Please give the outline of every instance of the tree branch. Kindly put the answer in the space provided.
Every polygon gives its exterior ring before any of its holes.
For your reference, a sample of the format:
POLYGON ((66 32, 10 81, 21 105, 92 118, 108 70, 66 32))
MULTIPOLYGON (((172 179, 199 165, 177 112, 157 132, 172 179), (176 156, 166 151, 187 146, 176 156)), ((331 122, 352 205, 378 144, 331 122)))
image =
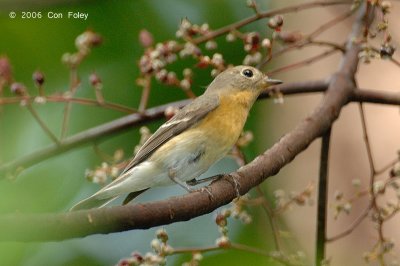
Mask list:
POLYGON ((204 214, 211 212, 217 208, 230 202, 236 197, 236 188, 242 195, 269 177, 278 173, 280 169, 294 159, 298 154, 304 150, 317 138, 329 129, 334 121, 338 118, 341 109, 352 97, 355 86, 353 79, 357 69, 360 44, 353 41, 362 34, 363 26, 363 18, 366 9, 362 7, 355 22, 347 43, 347 48, 338 71, 330 81, 325 96, 315 110, 310 115, 300 122, 294 130, 284 136, 271 148, 240 169, 212 183, 208 188, 214 197, 210 197, 207 191, 199 191, 178 197, 173 197, 165 200, 140 204, 113 207, 57 214, 25 214, 17 213, 0 216, 0 240, 29 241, 58 240, 76 237, 81 237, 98 233, 109 233, 135 229, 143 229, 180 221, 185 221, 204 214), (236 183, 232 182, 234 177, 236 183))

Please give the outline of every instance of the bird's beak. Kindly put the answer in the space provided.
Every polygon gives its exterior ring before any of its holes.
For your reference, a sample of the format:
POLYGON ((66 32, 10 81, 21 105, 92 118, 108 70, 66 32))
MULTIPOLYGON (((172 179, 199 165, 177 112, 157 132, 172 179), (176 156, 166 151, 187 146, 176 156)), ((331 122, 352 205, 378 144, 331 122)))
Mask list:
POLYGON ((266 77, 264 78, 266 79, 264 79, 267 85, 269 86, 282 84, 284 82, 282 81, 277 79, 273 79, 266 77))

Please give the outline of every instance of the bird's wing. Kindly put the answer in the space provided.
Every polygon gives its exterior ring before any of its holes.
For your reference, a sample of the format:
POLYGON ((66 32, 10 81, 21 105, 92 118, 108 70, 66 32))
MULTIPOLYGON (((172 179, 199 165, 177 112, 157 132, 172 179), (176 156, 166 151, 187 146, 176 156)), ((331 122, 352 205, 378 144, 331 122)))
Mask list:
POLYGON ((175 116, 165 123, 145 142, 136 155, 123 171, 121 175, 128 171, 138 164, 144 161, 150 156, 163 144, 172 138, 178 135, 187 129, 195 125, 210 112, 216 108, 219 104, 219 99, 218 95, 208 95, 206 101, 204 101, 204 96, 199 97, 191 103, 176 113, 175 116))

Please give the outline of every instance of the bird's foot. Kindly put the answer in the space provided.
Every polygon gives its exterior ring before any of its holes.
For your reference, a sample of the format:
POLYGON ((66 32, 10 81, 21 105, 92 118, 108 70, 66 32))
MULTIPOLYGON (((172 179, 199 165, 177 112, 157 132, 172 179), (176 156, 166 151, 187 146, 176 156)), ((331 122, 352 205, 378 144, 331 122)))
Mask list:
POLYGON ((230 174, 224 175, 224 178, 233 185, 236 193, 237 198, 239 198, 241 196, 240 191, 240 184, 237 180, 238 177, 240 177, 239 174, 235 173, 230 174))

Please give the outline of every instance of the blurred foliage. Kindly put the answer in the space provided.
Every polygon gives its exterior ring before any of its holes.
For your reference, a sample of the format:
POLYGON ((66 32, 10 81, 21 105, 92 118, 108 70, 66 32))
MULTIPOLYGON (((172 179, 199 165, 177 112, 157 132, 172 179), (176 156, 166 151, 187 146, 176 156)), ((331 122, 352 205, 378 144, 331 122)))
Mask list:
MULTIPOLYGON (((0 55, 6 55, 11 61, 15 80, 24 83, 32 94, 36 93, 31 77, 34 70, 41 70, 45 75, 45 91, 49 94, 68 90, 69 71, 61 62, 62 53, 75 51, 74 40, 83 31, 90 29, 103 35, 104 43, 92 52, 79 68, 79 75, 82 82, 77 93, 78 97, 93 97, 94 93, 87 78, 94 71, 102 78, 104 97, 109 101, 134 107, 138 106, 141 90, 135 83, 138 73, 137 62, 143 50, 138 41, 138 33, 143 27, 152 33, 156 42, 175 38, 175 32, 182 18, 186 17, 195 23, 207 22, 214 29, 254 14, 243 0, 230 1, 226 0, 189 1, 179 0, 159 1, 155 0, 115 1, 73 1, 73 6, 65 1, 0 1, 0 24, 1 30, 0 55), (34 11, 43 13, 43 19, 21 19, 21 11, 34 11), (89 13, 88 20, 68 19, 66 14, 71 11, 89 13), (46 14, 51 11, 64 14, 62 19, 49 19, 46 14), (9 19, 9 11, 17 11, 17 18, 9 19)), ((84 171, 102 163, 90 147, 83 147, 45 161, 25 171, 14 181, 0 180, 0 213, 19 211, 24 212, 45 212, 64 211, 76 201, 97 190, 98 186, 88 183, 84 178, 84 171)), ((65 241, 57 243, 0 243, 0 265, 110 265, 137 249, 144 252, 149 249, 149 242, 154 234, 154 230, 119 233, 107 236, 93 236, 82 239, 65 241)), ((51 142, 24 107, 16 105, 2 106, 0 113, 0 163, 9 161, 44 147, 51 142)), ((180 223, 165 227, 175 239, 177 246, 210 245, 218 235, 211 214, 186 223, 180 223), (205 230, 196 234, 190 229, 196 227, 205 230)), ((69 135, 73 134, 124 115, 124 114, 95 107, 80 106, 75 104, 72 109, 69 135)), ((268 249, 271 233, 265 225, 266 221, 262 220, 263 225, 256 221, 251 226, 233 225, 231 230, 234 240, 268 249)), ((243 259, 249 265, 270 265, 269 260, 253 255, 229 251, 205 255, 204 265, 243 265, 243 259)), ((138 128, 101 142, 100 148, 111 155, 117 148, 123 148, 129 156, 139 139, 138 128)), ((34 106, 56 136, 60 135, 64 104, 48 103, 34 106)), ((184 94, 181 90, 163 86, 154 81, 149 106, 153 106, 184 98, 184 94)), ((241 43, 226 43, 224 37, 219 37, 218 48, 231 63, 240 64, 245 54, 241 43)), ((196 71, 194 78, 194 91, 199 96, 211 80, 210 69, 196 71)), ((226 160, 213 171, 226 172, 236 167, 230 160, 226 160)), ((170 70, 179 70, 194 63, 189 60, 179 60, 170 70)), ((248 158, 255 157, 257 147, 256 141, 245 151, 248 158)), ((250 129, 261 119, 253 113, 246 127, 250 129)), ((268 32, 264 24, 256 23, 250 27, 264 33, 268 32)), ((184 193, 176 188, 168 188, 166 194, 184 193)), ((154 130, 162 121, 149 126, 154 130)), ((261 7, 265 9, 265 3, 260 1, 261 7)), ((168 264, 175 264, 172 257, 168 264)), ((182 260, 174 256, 176 262, 182 260)), ((150 193, 148 200, 155 195, 150 193)), ((266 120, 264 111, 262 121, 266 120)))

